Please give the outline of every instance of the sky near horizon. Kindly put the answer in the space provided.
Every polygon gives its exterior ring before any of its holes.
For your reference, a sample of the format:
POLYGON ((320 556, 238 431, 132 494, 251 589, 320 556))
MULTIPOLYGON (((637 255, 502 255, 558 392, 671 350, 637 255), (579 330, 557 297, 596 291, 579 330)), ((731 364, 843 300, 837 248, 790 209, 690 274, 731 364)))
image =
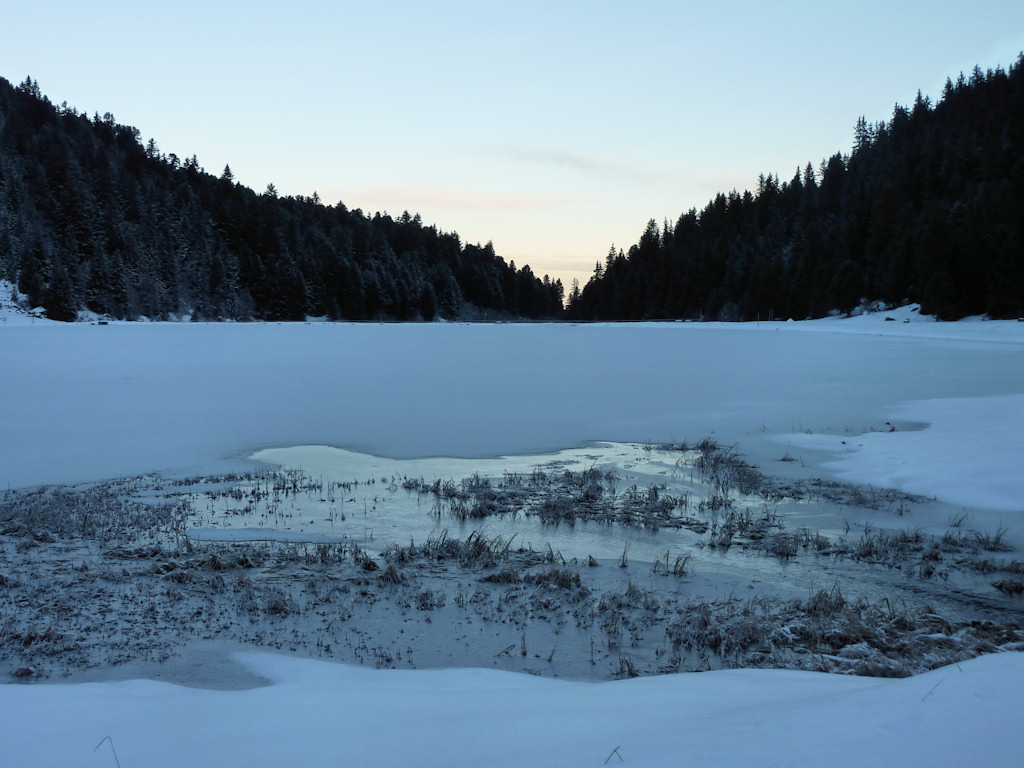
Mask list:
POLYGON ((218 174, 229 163, 237 181, 260 192, 272 182, 282 195, 318 195, 326 203, 397 215, 406 210, 470 242, 493 242, 498 255, 569 284, 574 275, 583 283, 611 246, 626 249, 637 241, 648 220, 673 220, 690 208, 700 209, 718 192, 754 188, 760 172, 789 180, 798 168, 851 148, 855 119, 888 120, 895 104, 911 104, 918 90, 936 100, 946 79, 974 68, 1009 67, 1024 49, 1024 3, 862 2, 854 6, 816 2, 697 4, 662 0, 500 3, 470 0, 347 2, 298 0, 288 3, 188 0, 173 4, 39 0, 6 7, 0 75, 16 84, 31 75, 50 99, 88 113, 110 113, 180 158, 195 154, 206 171, 218 174))

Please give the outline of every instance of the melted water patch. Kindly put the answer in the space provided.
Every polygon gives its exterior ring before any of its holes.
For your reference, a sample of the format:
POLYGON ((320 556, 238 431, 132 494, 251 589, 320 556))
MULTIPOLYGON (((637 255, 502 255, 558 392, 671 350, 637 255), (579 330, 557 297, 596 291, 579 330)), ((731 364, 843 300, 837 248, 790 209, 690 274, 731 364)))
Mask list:
POLYGON ((477 459, 440 457, 416 459, 390 459, 328 446, 303 446, 261 450, 250 458, 298 473, 313 481, 318 492, 283 494, 268 490, 265 505, 233 504, 230 498, 208 505, 207 513, 194 520, 191 534, 197 538, 298 540, 347 539, 377 554, 392 544, 420 543, 445 531, 462 538, 476 530, 540 550, 549 546, 565 558, 619 559, 623 552, 645 562, 665 555, 665 547, 693 546, 697 539, 688 531, 655 530, 603 520, 577 518, 573 523, 546 524, 528 505, 486 515, 459 514, 459 505, 450 503, 468 489, 485 482, 498 495, 523 498, 516 490, 543 484, 552 494, 579 476, 599 476, 604 497, 656 493, 694 507, 714 495, 714 490, 700 480, 692 464, 697 452, 621 443, 599 443, 552 453, 477 459))
MULTIPOLYGON (((887 562, 878 547, 905 547, 906 541, 871 541, 871 557, 860 556, 879 525, 901 531, 907 524, 903 503, 886 507, 852 487, 846 489, 861 505, 835 499, 845 491, 837 483, 803 498, 779 497, 777 484, 737 476, 725 470, 752 470, 724 450, 602 442, 552 453, 479 459, 446 458, 390 459, 328 446, 304 446, 261 450, 251 458, 281 469, 242 482, 237 493, 196 501, 188 535, 197 540, 306 542, 349 541, 372 555, 442 537, 465 539, 474 534, 549 554, 554 562, 645 563, 667 571, 685 558, 688 570, 716 582, 742 585, 783 595, 801 596, 841 581, 848 594, 880 599, 900 592, 930 599, 987 599, 993 592, 987 576, 924 559, 919 540, 887 562), (920 577, 925 566, 943 578, 920 577)), ((919 535, 910 529, 903 538, 919 535)))

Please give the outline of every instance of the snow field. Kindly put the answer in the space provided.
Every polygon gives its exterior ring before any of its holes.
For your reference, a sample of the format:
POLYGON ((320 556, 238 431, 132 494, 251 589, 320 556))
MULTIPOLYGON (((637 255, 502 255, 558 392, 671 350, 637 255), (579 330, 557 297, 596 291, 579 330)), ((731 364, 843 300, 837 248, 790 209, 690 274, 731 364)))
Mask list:
MULTIPOLYGON (((396 458, 443 456, 482 457, 565 449, 595 440, 670 442, 712 436, 772 471, 847 479, 931 495, 965 506, 986 525, 1003 525, 1020 545, 1024 490, 1024 323, 901 323, 908 310, 889 321, 878 315, 807 323, 470 326, 112 324, 108 326, 6 323, 0 327, 0 484, 11 487, 87 481, 150 472, 225 469, 264 447, 324 444, 396 458), (780 465, 784 451, 800 460, 780 465)), ((243 691, 198 690, 153 682, 0 686, 0 741, 5 765, 113 765, 112 743, 121 765, 604 765, 799 765, 1018 765, 1024 742, 1017 720, 1024 703, 1024 653, 989 655, 903 681, 747 669, 586 685, 478 670, 374 671, 262 653, 246 653, 236 659, 271 684, 243 691)))

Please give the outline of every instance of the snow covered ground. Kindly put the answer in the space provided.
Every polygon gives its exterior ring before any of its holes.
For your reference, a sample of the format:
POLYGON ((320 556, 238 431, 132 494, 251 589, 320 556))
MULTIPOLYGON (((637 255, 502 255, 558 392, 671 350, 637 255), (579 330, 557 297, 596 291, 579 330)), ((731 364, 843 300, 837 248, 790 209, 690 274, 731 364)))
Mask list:
MULTIPOLYGON (((50 324, 2 307, 0 330, 0 485, 10 488, 111 478, 158 470, 181 472, 238 467, 261 448, 323 444, 394 458, 453 456, 473 458, 559 450, 601 440, 666 442, 714 437, 774 474, 845 479, 937 497, 963 507, 982 527, 1005 527, 1015 546, 1024 546, 1024 322, 934 323, 909 308, 843 320, 730 325, 677 323, 610 325, 50 324)), ((0 733, 5 763, 16 765, 113 765, 112 744, 122 765, 325 764, 434 765, 635 765, 865 764, 1018 765, 1024 741, 1015 720, 1023 704, 1024 653, 988 656, 902 681, 751 670, 682 675, 598 684, 570 683, 477 670, 378 672, 255 652, 236 661, 272 684, 244 691, 196 690, 150 681, 72 685, 0 686, 0 733)))
POLYGON ((62 686, 0 686, 5 765, 114 766, 109 735, 121 766, 380 766, 653 766, 1018 766, 1023 742, 1019 725, 1024 654, 988 656, 905 680, 885 680, 783 671, 742 670, 646 678, 597 684, 564 682, 483 670, 413 671, 370 670, 253 652, 240 660, 272 682, 268 687, 232 692, 189 689, 148 681, 62 686))

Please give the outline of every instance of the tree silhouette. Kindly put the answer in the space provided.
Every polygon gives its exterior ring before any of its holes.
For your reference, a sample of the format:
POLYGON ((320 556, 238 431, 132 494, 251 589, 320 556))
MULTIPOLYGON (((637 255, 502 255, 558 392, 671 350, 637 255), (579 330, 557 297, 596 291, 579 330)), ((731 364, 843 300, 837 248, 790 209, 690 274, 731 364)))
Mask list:
POLYGON ((937 104, 919 92, 911 108, 896 106, 891 120, 871 126, 863 116, 856 120, 852 154, 834 153, 816 168, 809 163, 787 183, 770 174, 758 177, 755 192, 719 194, 700 211, 689 211, 659 230, 652 220, 621 261, 612 251, 579 293, 571 292, 567 312, 571 318, 610 320, 675 318, 748 319, 771 317, 814 317, 853 310, 864 298, 896 304, 909 300, 920 302, 923 310, 947 319, 986 313, 993 317, 1024 316, 1024 55, 1008 70, 976 70, 947 83, 937 104))

